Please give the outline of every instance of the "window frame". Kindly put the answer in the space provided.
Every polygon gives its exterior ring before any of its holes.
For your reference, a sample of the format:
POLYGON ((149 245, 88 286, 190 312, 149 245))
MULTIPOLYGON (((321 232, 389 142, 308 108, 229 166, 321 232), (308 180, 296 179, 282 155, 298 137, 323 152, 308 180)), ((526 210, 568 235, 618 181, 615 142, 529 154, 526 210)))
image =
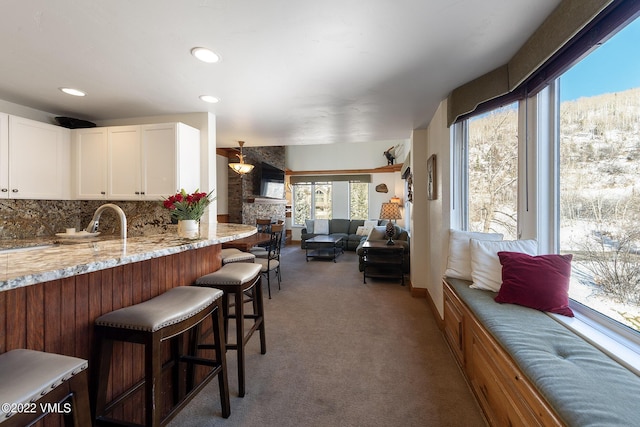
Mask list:
MULTIPOLYGON (((310 190, 311 199, 310 216, 309 220, 315 220, 315 207, 316 199, 315 195, 316 191, 316 185, 328 185, 332 187, 333 183, 329 181, 323 182, 317 181, 319 182, 303 182, 292 184, 292 209, 295 213, 295 192, 296 186, 301 185, 306 185, 310 186, 311 192, 310 190)), ((303 227, 307 224, 301 223, 296 223, 295 215, 293 215, 292 226, 298 226, 303 227)), ((333 191, 331 196, 331 200, 333 204, 333 191)))
MULTIPOLYGON (((538 239, 538 253, 559 253, 560 219, 560 135, 559 122, 560 100, 560 84, 558 78, 545 88, 521 101, 519 107, 519 129, 518 188, 518 239, 538 239)), ((549 315, 635 373, 640 375, 640 331, 636 331, 570 298, 569 305, 576 317, 572 318, 553 314, 549 315)), ((451 227, 468 231, 468 156, 466 151, 468 132, 465 119, 454 124, 450 129, 451 150, 451 227)))
POLYGON ((349 208, 348 206, 349 219, 352 220, 352 213, 353 213, 351 208, 352 194, 352 189, 354 184, 364 184, 367 186, 366 190, 367 198, 367 216, 363 219, 368 219, 369 215, 370 206, 369 201, 369 197, 370 183, 358 181, 349 181, 348 190, 349 208))

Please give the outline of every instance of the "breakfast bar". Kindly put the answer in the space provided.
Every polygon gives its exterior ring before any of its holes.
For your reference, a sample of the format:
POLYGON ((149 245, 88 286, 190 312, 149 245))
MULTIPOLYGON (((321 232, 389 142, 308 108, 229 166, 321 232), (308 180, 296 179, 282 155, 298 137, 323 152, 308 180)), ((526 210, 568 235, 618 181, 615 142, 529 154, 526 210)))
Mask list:
MULTIPOLYGON (((103 314, 148 300, 173 288, 192 284, 199 277, 217 270, 221 265, 220 251, 223 243, 250 236, 256 232, 256 227, 236 224, 214 224, 209 227, 202 224, 200 238, 193 240, 183 239, 171 232, 124 239, 108 239, 72 244, 63 244, 50 241, 18 250, 0 251, 0 354, 13 349, 23 348, 61 354, 90 360, 92 355, 94 320, 103 314)), ((114 346, 113 363, 122 366, 110 378, 109 399, 118 396, 143 377, 142 349, 130 343, 120 343, 114 346)), ((119 409, 124 417, 137 419, 136 409, 142 401, 140 397, 119 409)))

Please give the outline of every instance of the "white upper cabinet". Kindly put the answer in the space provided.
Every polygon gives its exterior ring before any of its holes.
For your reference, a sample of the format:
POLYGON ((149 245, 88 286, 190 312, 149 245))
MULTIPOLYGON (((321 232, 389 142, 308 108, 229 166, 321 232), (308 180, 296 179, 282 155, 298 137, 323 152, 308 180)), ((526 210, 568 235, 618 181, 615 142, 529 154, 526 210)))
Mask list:
POLYGON ((141 126, 118 126, 108 128, 108 192, 107 197, 111 200, 138 200, 142 198, 143 193, 141 183, 141 126))
POLYGON ((138 200, 160 200, 183 188, 191 193, 200 186, 200 131, 182 123, 158 124, 96 128, 74 130, 74 160, 75 168, 74 195, 79 199, 138 200))
MULTIPOLYGON (((65 128, 27 119, 9 115, 8 120, 8 144, 4 145, 2 149, 0 163, 4 163, 8 156, 8 164, 0 168, 3 175, 0 196, 4 198, 53 200, 70 199, 71 193, 70 156, 71 152, 70 131, 65 128), (3 180, 8 176, 7 182, 3 180)), ((0 134, 3 126, 0 122, 0 134)))
POLYGON ((173 194, 183 188, 190 193, 194 191, 200 187, 200 134, 198 130, 182 123, 171 123, 167 124, 142 125, 142 179, 145 198, 151 200, 159 200, 173 194))
POLYGON ((108 137, 107 128, 99 128, 79 129, 72 131, 73 137, 73 156, 72 161, 75 166, 73 178, 74 197, 81 200, 102 199, 106 199, 107 193, 107 164, 108 152, 107 147, 108 137))

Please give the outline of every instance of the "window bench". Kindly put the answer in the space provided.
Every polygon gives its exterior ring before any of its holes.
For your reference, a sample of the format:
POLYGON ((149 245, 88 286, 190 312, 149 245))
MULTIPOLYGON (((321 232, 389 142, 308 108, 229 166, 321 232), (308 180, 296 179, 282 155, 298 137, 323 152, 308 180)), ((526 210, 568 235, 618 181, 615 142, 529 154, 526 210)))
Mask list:
POLYGON ((494 426, 510 425, 539 426, 563 425, 572 426, 636 426, 640 417, 640 406, 637 402, 640 391, 640 378, 543 312, 512 304, 498 304, 493 299, 497 293, 469 288, 470 282, 456 279, 444 278, 444 334, 490 424, 494 426))

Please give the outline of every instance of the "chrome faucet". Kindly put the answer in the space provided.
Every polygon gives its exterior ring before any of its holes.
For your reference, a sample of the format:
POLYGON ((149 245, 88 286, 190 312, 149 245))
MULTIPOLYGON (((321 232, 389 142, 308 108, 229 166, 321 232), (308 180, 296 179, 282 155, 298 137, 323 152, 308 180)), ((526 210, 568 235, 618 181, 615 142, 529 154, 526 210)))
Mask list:
POLYGON ((114 204, 108 203, 98 207, 94 214, 92 219, 88 226, 86 227, 85 231, 92 233, 97 232, 101 215, 103 211, 109 208, 113 209, 118 215, 120 220, 121 236, 122 239, 126 239, 127 229, 127 223, 125 214, 123 210, 118 206, 114 204))

